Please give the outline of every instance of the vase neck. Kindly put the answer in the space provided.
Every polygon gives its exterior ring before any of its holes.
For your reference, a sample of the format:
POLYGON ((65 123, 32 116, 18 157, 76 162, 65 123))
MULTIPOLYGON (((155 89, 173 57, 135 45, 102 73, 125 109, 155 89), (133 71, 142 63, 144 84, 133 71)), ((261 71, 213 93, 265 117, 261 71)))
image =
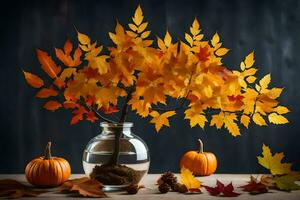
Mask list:
POLYGON ((133 127, 133 123, 128 122, 122 123, 109 123, 103 122, 99 125, 102 127, 102 134, 109 135, 114 135, 118 134, 123 135, 131 135, 131 128, 133 127))

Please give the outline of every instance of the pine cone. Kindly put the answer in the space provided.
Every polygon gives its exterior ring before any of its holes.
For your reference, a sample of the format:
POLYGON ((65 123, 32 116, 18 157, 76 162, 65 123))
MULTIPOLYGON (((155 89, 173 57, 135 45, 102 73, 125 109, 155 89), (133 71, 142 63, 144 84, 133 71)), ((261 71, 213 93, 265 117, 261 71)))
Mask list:
POLYGON ((171 172, 167 172, 163 174, 160 179, 165 183, 167 183, 170 187, 171 185, 171 187, 177 183, 177 177, 171 172))
POLYGON ((163 184, 160 184, 158 188, 161 193, 166 193, 170 190, 170 186, 166 183, 161 183, 163 184))
POLYGON ((130 194, 137 194, 138 190, 139 190, 139 186, 137 184, 133 184, 131 185, 130 185, 127 187, 126 188, 127 193, 130 194))
POLYGON ((189 192, 188 191, 187 187, 183 184, 180 184, 178 188, 178 192, 183 193, 189 192))

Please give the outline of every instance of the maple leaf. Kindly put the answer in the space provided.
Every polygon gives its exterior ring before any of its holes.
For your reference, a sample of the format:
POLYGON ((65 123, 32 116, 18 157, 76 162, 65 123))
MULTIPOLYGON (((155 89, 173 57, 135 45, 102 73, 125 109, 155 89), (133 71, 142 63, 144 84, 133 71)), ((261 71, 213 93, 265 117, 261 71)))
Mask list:
POLYGON ((66 181, 61 187, 60 185, 60 191, 66 193, 76 193, 80 196, 87 197, 101 198, 106 197, 108 196, 102 191, 103 186, 99 181, 90 179, 86 177, 82 177, 82 178, 75 179, 66 181))
POLYGON ((52 96, 56 96, 58 95, 58 91, 55 90, 51 88, 42 88, 42 89, 38 91, 38 92, 35 96, 38 98, 47 98, 52 96))
POLYGON ((156 131, 159 132, 159 130, 160 130, 163 125, 164 127, 164 125, 169 127, 170 126, 168 118, 176 114, 176 112, 174 111, 169 111, 162 114, 160 114, 156 111, 153 111, 149 114, 153 117, 151 121, 150 122, 155 124, 156 131))
POLYGON ((262 155, 257 157, 258 159, 259 164, 266 168, 267 169, 269 169, 272 175, 277 175, 288 174, 291 172, 291 168, 292 164, 290 163, 282 163, 282 159, 284 158, 284 154, 282 152, 280 153, 275 153, 274 156, 273 156, 269 147, 264 144, 263 143, 262 150, 263 150, 262 155))
POLYGON ((192 109, 187 109, 185 112, 185 119, 189 119, 190 121, 190 126, 193 127, 197 125, 197 124, 202 128, 204 128, 206 121, 207 123, 207 118, 202 114, 200 114, 194 111, 194 109, 190 108, 192 109))
POLYGON ((181 181, 181 183, 185 185, 186 186, 188 190, 195 190, 200 188, 201 186, 201 182, 195 178, 195 177, 192 172, 188 169, 184 167, 182 167, 180 171, 181 181))
POLYGON ((249 192, 251 194, 259 194, 268 192, 268 187, 264 184, 263 183, 258 181, 257 179, 252 176, 250 176, 250 182, 249 180, 248 184, 238 187, 243 189, 243 191, 249 192))
POLYGON ((36 190, 33 188, 23 184, 15 180, 9 179, 4 179, 0 180, 0 197, 14 198, 29 197, 36 197, 39 195, 49 191, 43 190, 36 190))
POLYGON ((294 190, 298 190, 300 189, 300 185, 296 184, 295 182, 299 180, 300 180, 300 174, 294 172, 286 175, 274 177, 274 181, 276 185, 277 188, 281 190, 289 191, 294 190))
POLYGON ((49 101, 45 104, 44 104, 43 108, 48 109, 46 110, 54 111, 60 108, 61 107, 62 107, 61 103, 60 103, 57 101, 51 100, 49 101))
POLYGON ((80 58, 82 54, 82 52, 80 48, 78 47, 75 51, 73 57, 69 54, 72 52, 73 48, 73 46, 70 40, 68 39, 67 39, 64 45, 64 49, 63 50, 61 49, 55 48, 55 53, 58 59, 64 63, 64 65, 68 66, 69 67, 75 67, 81 64, 81 62, 80 58))
POLYGON ((114 113, 119 112, 118 108, 115 106, 110 106, 106 107, 101 107, 100 110, 104 112, 106 114, 110 114, 114 113))
POLYGON ((231 113, 229 114, 225 114, 224 121, 224 127, 230 132, 232 136, 236 137, 236 136, 240 135, 240 130, 236 122, 234 122, 238 119, 237 118, 235 113, 231 113))
POLYGON ((41 78, 34 74, 27 72, 23 70, 23 73, 26 81, 31 87, 38 88, 42 87, 44 85, 44 81, 41 78))
POLYGON ((217 179, 216 185, 217 186, 213 187, 203 185, 204 188, 208 191, 210 195, 214 196, 218 196, 218 195, 226 197, 236 197, 240 195, 239 193, 234 192, 234 188, 232 184, 233 183, 231 183, 226 186, 221 182, 218 180, 217 179))
POLYGON ((212 115, 211 122, 210 121, 210 126, 214 126, 214 124, 217 128, 218 129, 222 128, 223 124, 224 124, 224 120, 225 116, 223 112, 221 112, 218 114, 212 115))
POLYGON ((43 70, 52 78, 55 79, 60 72, 61 70, 61 67, 56 65, 55 63, 50 56, 48 56, 47 52, 45 52, 39 49, 37 49, 36 52, 37 56, 43 70))

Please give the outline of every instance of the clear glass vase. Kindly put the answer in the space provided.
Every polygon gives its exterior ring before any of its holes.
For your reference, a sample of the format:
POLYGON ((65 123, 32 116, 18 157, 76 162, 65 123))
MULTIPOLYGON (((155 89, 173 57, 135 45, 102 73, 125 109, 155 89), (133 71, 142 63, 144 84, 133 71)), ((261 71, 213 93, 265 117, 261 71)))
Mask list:
POLYGON ((133 123, 128 122, 120 124, 104 123, 99 124, 102 128, 102 133, 93 138, 87 145, 83 154, 83 167, 85 172, 90 178, 99 180, 100 182, 104 184, 104 191, 110 191, 121 190, 131 184, 138 184, 147 173, 149 168, 150 160, 148 148, 143 140, 131 132, 131 128, 133 127, 133 123))

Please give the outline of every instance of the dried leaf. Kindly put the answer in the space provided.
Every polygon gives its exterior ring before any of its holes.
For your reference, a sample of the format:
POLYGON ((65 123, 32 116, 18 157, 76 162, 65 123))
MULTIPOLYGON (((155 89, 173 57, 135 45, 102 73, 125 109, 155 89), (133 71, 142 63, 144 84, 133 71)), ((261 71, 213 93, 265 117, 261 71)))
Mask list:
POLYGON ((74 192, 80 196, 86 197, 103 198, 108 196, 101 190, 103 187, 103 186, 99 181, 90 179, 86 177, 82 177, 84 178, 81 178, 70 180, 66 182, 60 187, 60 191, 66 193, 74 193, 74 192))
POLYGON ((36 197, 39 195, 49 191, 43 190, 36 190, 15 180, 9 179, 4 179, 0 180, 0 197, 12 198, 31 197, 36 197))
POLYGON ((276 187, 280 190, 290 191, 293 190, 298 190, 300 189, 300 185, 296 184, 295 182, 299 180, 300 180, 300 174, 295 172, 286 175, 274 177, 274 181, 276 185, 276 187))
POLYGON ((23 70, 23 72, 25 79, 29 85, 35 88, 39 88, 43 86, 44 85, 44 81, 41 78, 34 74, 27 72, 23 70))
POLYGON ((260 194, 268 192, 268 187, 264 184, 260 182, 255 178, 252 176, 250 176, 250 182, 249 180, 248 184, 238 187, 243 189, 243 191, 249 192, 251 194, 260 194))

